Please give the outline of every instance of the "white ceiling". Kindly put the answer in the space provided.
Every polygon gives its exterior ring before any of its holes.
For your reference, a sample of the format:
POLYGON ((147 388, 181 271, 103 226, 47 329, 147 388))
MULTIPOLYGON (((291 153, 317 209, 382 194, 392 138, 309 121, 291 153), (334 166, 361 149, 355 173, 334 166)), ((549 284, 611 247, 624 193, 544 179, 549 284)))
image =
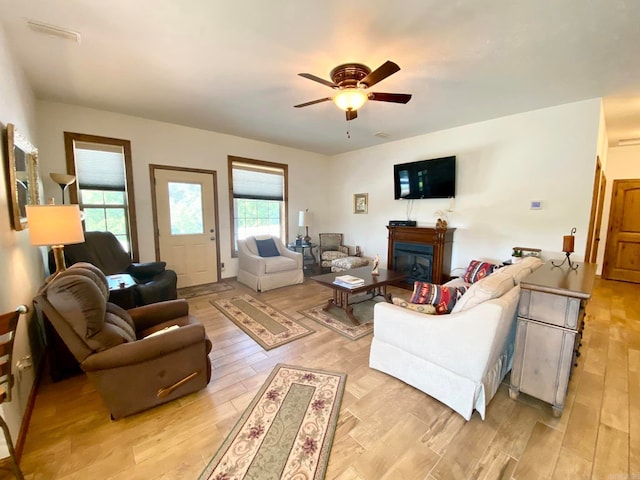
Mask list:
POLYGON ((65 0, 0 0, 0 18, 9 44, 39 99, 81 105, 235 135, 326 154, 338 153, 524 111, 603 96, 610 146, 615 146, 620 138, 640 137, 640 0, 324 0, 320 1, 290 0, 65 0), (344 115, 331 101, 295 110, 292 105, 332 95, 332 89, 296 75, 303 71, 328 79, 330 70, 340 63, 361 62, 374 69, 390 59, 403 69, 375 86, 372 91, 414 94, 408 105, 367 102, 356 120, 346 123, 344 115), (81 44, 33 32, 25 25, 29 19, 80 32, 81 44), (388 135, 387 139, 373 136, 380 131, 388 135))

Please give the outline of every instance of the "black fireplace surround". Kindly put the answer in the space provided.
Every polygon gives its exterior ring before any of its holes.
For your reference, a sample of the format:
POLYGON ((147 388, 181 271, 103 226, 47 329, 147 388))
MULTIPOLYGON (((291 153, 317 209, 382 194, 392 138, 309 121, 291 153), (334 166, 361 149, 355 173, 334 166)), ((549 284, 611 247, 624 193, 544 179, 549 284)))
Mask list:
POLYGON ((393 249, 393 260, 394 270, 407 275, 406 282, 412 285, 416 281, 427 282, 432 283, 433 263, 434 249, 433 245, 424 245, 412 243, 399 242, 395 242, 393 249))

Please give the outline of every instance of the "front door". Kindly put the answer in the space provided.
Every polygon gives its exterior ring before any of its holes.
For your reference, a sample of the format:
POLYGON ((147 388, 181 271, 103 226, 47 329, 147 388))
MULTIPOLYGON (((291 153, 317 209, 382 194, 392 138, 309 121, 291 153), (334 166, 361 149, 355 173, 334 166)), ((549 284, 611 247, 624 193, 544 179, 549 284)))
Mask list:
POLYGON ((180 169, 155 165, 151 165, 150 169, 155 188, 155 210, 156 242, 160 259, 167 262, 167 267, 176 271, 178 278, 178 288, 217 282, 220 276, 219 251, 217 240, 217 207, 216 172, 202 170, 180 169))
POLYGON ((603 277, 606 279, 640 283, 640 179, 629 179, 627 180, 614 180, 612 191, 612 196, 609 221, 609 230, 606 243, 605 256, 603 268, 603 277))

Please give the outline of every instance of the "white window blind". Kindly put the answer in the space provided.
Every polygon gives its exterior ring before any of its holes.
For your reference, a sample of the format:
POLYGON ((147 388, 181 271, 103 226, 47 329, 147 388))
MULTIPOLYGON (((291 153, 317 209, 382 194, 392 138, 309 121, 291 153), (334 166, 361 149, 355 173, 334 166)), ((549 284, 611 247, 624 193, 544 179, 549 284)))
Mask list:
POLYGON ((75 152, 76 174, 78 181, 79 189, 93 190, 126 191, 125 166, 123 160, 123 149, 119 146, 113 146, 102 144, 95 144, 87 142, 75 142, 75 152))
POLYGON ((284 201, 284 174, 283 170, 278 168, 257 166, 234 161, 232 165, 233 191, 233 197, 237 199, 250 199, 284 201))

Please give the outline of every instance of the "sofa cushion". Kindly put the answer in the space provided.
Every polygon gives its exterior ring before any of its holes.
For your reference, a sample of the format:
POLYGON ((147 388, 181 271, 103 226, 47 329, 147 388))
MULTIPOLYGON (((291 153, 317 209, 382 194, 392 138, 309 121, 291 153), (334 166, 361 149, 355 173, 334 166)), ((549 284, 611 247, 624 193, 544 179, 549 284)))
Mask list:
POLYGON ((393 297, 391 302, 395 305, 415 311, 426 314, 436 314, 436 309, 434 305, 428 304, 416 304, 410 303, 406 300, 399 297, 393 297))
POLYGON ((331 250, 329 251, 323 251, 321 255, 321 259, 324 261, 328 261, 330 262, 337 259, 344 258, 348 257, 348 254, 344 252, 335 250, 331 250))
POLYGON ((489 300, 500 297, 514 287, 515 283, 513 278, 509 274, 505 274, 501 269, 495 273, 484 278, 471 285, 467 291, 458 301, 452 309, 452 313, 463 311, 489 300))
POLYGON ((272 257, 281 256, 273 239, 274 238, 268 238, 263 240, 257 239, 255 240, 258 251, 259 256, 264 257, 272 257))
POLYGON ((415 281, 413 293, 409 303, 416 304, 430 304, 435 306, 436 314, 445 314, 450 312, 462 294, 466 291, 466 287, 449 287, 423 282, 415 281))
POLYGON ((284 256, 277 256, 273 257, 267 257, 268 259, 265 263, 265 273, 269 274, 287 271, 296 270, 297 268, 297 263, 294 259, 284 256))
POLYGON ((533 271, 539 267, 543 262, 538 257, 525 257, 524 259, 517 263, 504 267, 495 273, 508 274, 514 279, 514 283, 517 285, 533 271))
POLYGON ((472 260, 467 268, 465 273, 462 278, 465 282, 473 284, 489 275, 498 269, 498 265, 495 265, 487 262, 483 262, 478 260, 472 260))

